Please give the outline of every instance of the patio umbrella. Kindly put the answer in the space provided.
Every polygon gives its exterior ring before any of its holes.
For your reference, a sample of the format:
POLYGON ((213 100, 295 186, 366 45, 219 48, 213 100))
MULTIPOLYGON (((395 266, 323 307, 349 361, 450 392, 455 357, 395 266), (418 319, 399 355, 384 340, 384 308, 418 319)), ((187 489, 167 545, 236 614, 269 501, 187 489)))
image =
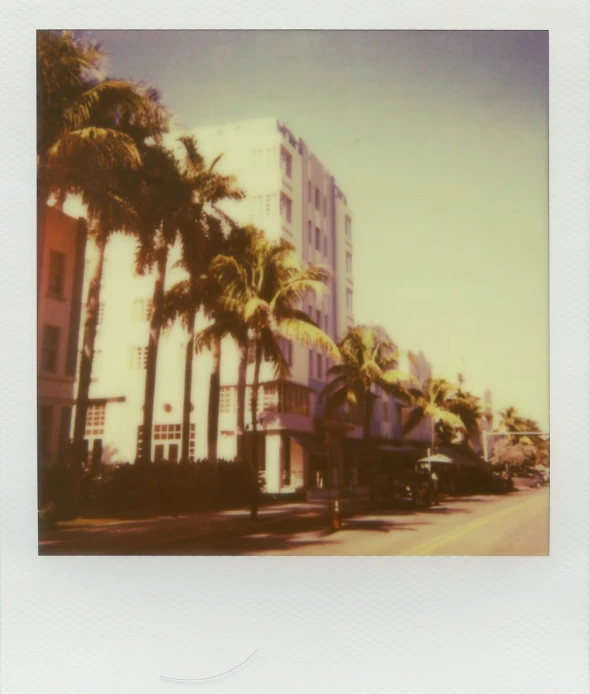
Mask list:
POLYGON ((444 454, 435 454, 428 457, 423 458, 417 461, 423 463, 443 463, 448 464, 456 462, 444 454))

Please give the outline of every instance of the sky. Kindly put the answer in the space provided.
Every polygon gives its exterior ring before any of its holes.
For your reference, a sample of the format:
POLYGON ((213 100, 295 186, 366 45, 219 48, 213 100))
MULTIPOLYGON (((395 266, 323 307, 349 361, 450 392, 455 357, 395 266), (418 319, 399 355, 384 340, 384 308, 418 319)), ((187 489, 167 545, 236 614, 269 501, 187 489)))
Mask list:
POLYGON ((469 31, 98 31, 88 34, 101 42, 109 55, 109 75, 146 82, 159 89, 178 126, 190 128, 274 115, 304 140, 335 177, 352 210, 354 243, 355 321, 382 324, 402 350, 422 350, 432 364, 434 375, 456 381, 458 372, 464 375, 466 388, 480 395, 489 387, 496 411, 511 405, 549 430, 548 104, 548 36, 547 32, 469 31))

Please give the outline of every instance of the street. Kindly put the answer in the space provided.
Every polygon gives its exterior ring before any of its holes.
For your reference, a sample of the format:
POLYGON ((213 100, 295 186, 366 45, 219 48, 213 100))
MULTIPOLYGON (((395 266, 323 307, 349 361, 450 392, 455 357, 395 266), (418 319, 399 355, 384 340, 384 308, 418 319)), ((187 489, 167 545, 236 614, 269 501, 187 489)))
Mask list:
POLYGON ((441 505, 417 511, 409 508, 382 509, 344 519, 342 529, 333 533, 327 526, 326 517, 319 519, 309 514, 307 521, 299 515, 297 521, 286 520, 271 528, 260 527, 258 531, 232 536, 223 534, 182 540, 159 546, 156 550, 142 553, 170 554, 275 555, 352 555, 387 556, 393 555, 542 556, 549 553, 549 486, 538 489, 524 489, 505 496, 475 496, 444 500, 441 505))

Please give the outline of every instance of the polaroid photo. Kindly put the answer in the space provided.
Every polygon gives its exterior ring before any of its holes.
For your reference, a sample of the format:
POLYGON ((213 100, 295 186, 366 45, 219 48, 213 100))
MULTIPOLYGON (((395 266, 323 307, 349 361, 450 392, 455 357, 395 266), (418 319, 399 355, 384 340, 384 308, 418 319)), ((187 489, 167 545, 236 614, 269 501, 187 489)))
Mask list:
POLYGON ((489 7, 444 2, 362 12, 330 3, 266 17, 264 6, 192 8, 186 3, 124 8, 39 7, 27 16, 6 16, 15 74, 6 73, 9 118, 3 251, 2 465, 2 682, 5 692, 163 692, 177 686, 223 692, 588 692, 587 508, 588 336, 588 18, 581 1, 553 7, 502 2, 489 7))

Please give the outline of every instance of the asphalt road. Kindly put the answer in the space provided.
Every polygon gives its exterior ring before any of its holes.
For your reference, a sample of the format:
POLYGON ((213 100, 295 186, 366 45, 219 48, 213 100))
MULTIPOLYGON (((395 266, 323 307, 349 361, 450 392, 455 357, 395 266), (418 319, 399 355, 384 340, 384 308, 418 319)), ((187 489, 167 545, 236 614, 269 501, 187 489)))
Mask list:
POLYGON ((385 508, 344 520, 342 530, 333 532, 315 519, 306 529, 300 518, 296 526, 286 521, 281 527, 265 528, 239 536, 217 536, 180 540, 158 548, 157 554, 260 555, 350 555, 389 556, 393 555, 466 556, 543 556, 549 554, 549 487, 520 490, 504 496, 475 496, 445 500, 441 505, 417 511, 410 508, 385 508))

